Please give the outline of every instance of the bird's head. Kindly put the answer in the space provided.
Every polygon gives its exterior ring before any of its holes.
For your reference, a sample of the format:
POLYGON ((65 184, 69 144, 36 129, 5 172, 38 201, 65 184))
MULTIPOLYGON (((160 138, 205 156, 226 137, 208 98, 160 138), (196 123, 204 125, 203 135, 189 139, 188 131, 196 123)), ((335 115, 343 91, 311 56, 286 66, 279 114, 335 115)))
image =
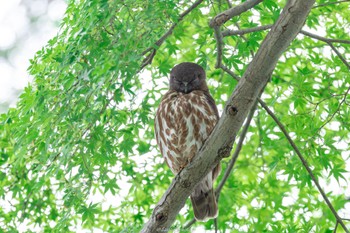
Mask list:
POLYGON ((199 90, 207 91, 208 89, 206 82, 206 75, 204 69, 200 66, 194 63, 189 62, 185 62, 179 64, 174 67, 173 68, 170 73, 170 90, 174 90, 178 92, 181 92, 186 94, 192 92, 190 91, 199 90))

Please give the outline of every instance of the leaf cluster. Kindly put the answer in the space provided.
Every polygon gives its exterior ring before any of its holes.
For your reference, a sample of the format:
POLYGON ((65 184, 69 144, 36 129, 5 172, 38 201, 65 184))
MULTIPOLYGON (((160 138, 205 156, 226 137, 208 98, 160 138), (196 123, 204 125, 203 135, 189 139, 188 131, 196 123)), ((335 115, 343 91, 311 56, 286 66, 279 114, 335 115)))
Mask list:
MULTIPOLYGON (((153 118, 162 94, 166 91, 167 76, 172 66, 183 61, 197 62, 206 69, 210 90, 220 110, 236 85, 236 81, 221 71, 214 68, 217 53, 214 32, 208 25, 208 20, 229 7, 225 1, 204 1, 180 22, 178 17, 193 3, 173 0, 151 1, 130 1, 93 0, 89 1, 70 1, 58 34, 36 53, 28 70, 35 80, 26 87, 16 107, 0 116, 0 204, 0 231, 16 232, 23 227, 23 231, 60 232, 74 232, 80 229, 97 229, 108 232, 136 232, 149 217, 155 204, 170 183, 173 176, 163 162, 156 147, 153 131, 153 118), (149 48, 157 51, 151 65, 141 72, 139 70, 149 48), (154 45, 175 22, 177 26, 161 46, 154 45)), ((219 232, 329 232, 335 227, 335 218, 321 198, 306 171, 286 139, 266 112, 259 108, 254 118, 236 165, 220 196, 218 226, 219 232)), ((262 97, 288 129, 300 149, 307 158, 315 174, 324 183, 338 184, 340 189, 345 189, 348 181, 350 110, 348 92, 350 80, 349 70, 326 43, 300 35, 282 56, 262 97)), ((326 38, 350 39, 348 35, 350 20, 346 4, 332 4, 312 9, 304 27, 311 30, 322 30, 326 38)), ((241 76, 268 32, 259 31, 242 36, 224 37, 224 64, 241 76)), ((226 28, 242 29, 275 23, 286 2, 268 0, 227 22, 226 28)), ((342 192, 327 189, 327 194, 338 211, 345 207, 347 201, 342 192)), ((178 230, 194 216, 188 203, 178 218, 173 230, 178 230)), ((334 44, 348 60, 350 47, 342 44, 334 44)), ((214 229, 214 223, 210 221, 201 225, 206 229, 214 229)), ((228 159, 223 162, 223 171, 227 167, 228 159)), ((322 4, 328 1, 317 1, 322 4)))

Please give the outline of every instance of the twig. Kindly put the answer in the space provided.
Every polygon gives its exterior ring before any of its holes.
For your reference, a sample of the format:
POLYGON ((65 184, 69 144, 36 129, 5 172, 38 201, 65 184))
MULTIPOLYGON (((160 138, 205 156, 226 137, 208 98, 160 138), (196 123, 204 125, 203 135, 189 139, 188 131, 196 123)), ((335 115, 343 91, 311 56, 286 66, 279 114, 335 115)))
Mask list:
POLYGON ((265 164, 265 160, 263 154, 264 154, 263 147, 263 130, 261 125, 260 116, 260 111, 257 112, 256 122, 258 130, 259 141, 258 145, 257 154, 260 155, 263 162, 263 164, 265 164))
POLYGON ((338 56, 342 61, 348 68, 349 70, 350 68, 350 64, 349 64, 338 50, 339 49, 335 48, 331 42, 329 42, 327 43, 338 56))
POLYGON ((336 233, 339 222, 337 220, 336 223, 333 233, 336 233))
POLYGON ((324 42, 329 44, 330 43, 339 43, 350 44, 350 40, 337 39, 333 39, 327 38, 311 33, 304 30, 301 30, 300 33, 312 38, 323 41, 324 42))
POLYGON ((53 158, 51 161, 52 162, 46 165, 46 170, 51 167, 54 162, 56 161, 59 156, 61 152, 58 152, 53 158))
POLYGON ((222 64, 221 64, 220 68, 226 72, 231 76, 237 81, 239 81, 240 77, 232 72, 229 68, 222 64))
POLYGON ((312 8, 314 9, 315 8, 327 6, 329 5, 341 3, 350 2, 349 0, 341 0, 343 1, 330 2, 317 5, 312 8))
POLYGON ((216 218, 214 219, 215 233, 219 232, 218 231, 218 219, 216 218))
POLYGON ((196 219, 194 218, 184 226, 183 229, 189 229, 196 221, 196 219))
MULTIPOLYGON (((246 42, 248 42, 248 39, 243 35, 238 35, 246 42)), ((238 29, 239 31, 241 29, 238 23, 235 22, 235 25, 238 29)), ((250 49, 250 52, 253 59, 254 56, 254 51, 250 49)))
POLYGON ((285 127, 284 126, 278 119, 275 115, 268 107, 265 102, 264 102, 260 99, 258 99, 258 100, 260 104, 267 112, 273 119, 279 127, 285 136, 296 153, 301 161, 303 165, 309 174, 323 198, 327 204, 333 214, 336 218, 339 223, 347 233, 349 233, 349 231, 333 206, 329 200, 327 196, 320 185, 317 179, 314 175, 308 163, 301 153, 296 145, 292 139, 289 135, 285 127))
POLYGON ((247 11, 252 8, 256 5, 263 1, 264 0, 248 0, 244 2, 219 14, 212 19, 209 24, 211 28, 219 27, 233 17, 239 15, 244 12, 247 11))
POLYGON ((223 37, 235 35, 243 35, 249 33, 265 30, 269 29, 274 25, 272 24, 267 24, 269 25, 264 25, 251 28, 235 30, 226 30, 222 32, 222 35, 223 37))
POLYGON ((141 70, 146 66, 151 63, 157 51, 157 48, 161 46, 163 44, 167 37, 168 37, 172 34, 174 29, 178 24, 178 23, 182 21, 185 16, 187 15, 200 4, 204 1, 202 0, 198 0, 185 11, 181 14, 179 16, 178 20, 172 24, 172 25, 169 29, 155 44, 155 46, 153 46, 145 50, 142 54, 143 55, 149 53, 149 54, 144 60, 141 66, 140 70, 141 70))
POLYGON ((349 87, 344 95, 343 99, 342 99, 337 108, 334 112, 328 120, 327 118, 327 121, 322 124, 322 125, 318 130, 318 131, 320 130, 333 119, 336 113, 338 112, 345 101, 350 91, 350 84, 349 87))
POLYGON ((22 205, 22 210, 21 208, 22 214, 20 220, 21 221, 23 221, 25 217, 26 213, 26 208, 27 210, 29 200, 33 193, 33 189, 32 189, 27 196, 22 205))

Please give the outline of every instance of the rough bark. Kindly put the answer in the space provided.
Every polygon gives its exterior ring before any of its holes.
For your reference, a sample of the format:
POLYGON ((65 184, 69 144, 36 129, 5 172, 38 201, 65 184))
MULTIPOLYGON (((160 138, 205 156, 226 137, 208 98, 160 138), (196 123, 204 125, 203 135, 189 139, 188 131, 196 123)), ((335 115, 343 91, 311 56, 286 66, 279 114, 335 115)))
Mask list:
POLYGON ((191 193, 197 183, 223 158, 229 155, 234 141, 239 130, 257 98, 259 94, 267 83, 273 71, 280 56, 289 45, 301 29, 310 10, 316 0, 289 0, 279 18, 266 37, 256 55, 252 61, 227 102, 223 113, 216 127, 202 148, 201 148, 193 162, 191 163, 177 175, 155 208, 151 217, 142 230, 143 233, 168 232, 178 213, 184 205, 186 200, 191 193))

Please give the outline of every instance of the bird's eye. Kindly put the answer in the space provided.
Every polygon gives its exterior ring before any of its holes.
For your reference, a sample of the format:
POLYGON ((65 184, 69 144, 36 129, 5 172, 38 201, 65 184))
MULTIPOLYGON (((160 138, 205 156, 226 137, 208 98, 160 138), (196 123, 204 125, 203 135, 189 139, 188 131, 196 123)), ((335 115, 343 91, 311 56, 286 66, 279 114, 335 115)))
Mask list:
POLYGON ((172 79, 174 83, 178 83, 181 82, 177 79, 176 78, 174 75, 171 75, 170 77, 171 81, 172 79))

